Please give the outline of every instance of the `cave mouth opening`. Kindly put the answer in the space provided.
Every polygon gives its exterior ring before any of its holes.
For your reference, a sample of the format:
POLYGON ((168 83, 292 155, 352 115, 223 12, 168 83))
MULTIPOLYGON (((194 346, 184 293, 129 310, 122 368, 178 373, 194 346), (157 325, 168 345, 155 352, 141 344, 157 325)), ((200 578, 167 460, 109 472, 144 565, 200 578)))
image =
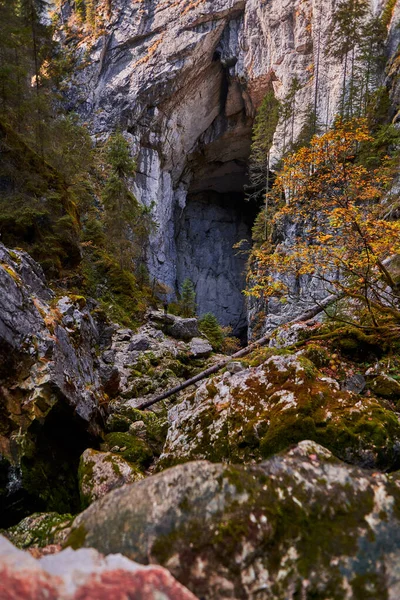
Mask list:
POLYGON ((100 439, 87 431, 87 424, 74 411, 64 398, 60 398, 47 416, 43 423, 33 422, 27 435, 31 448, 22 458, 19 466, 13 467, 6 461, 0 462, 0 479, 4 480, 4 487, 8 488, 5 497, 1 498, 4 505, 4 510, 0 518, 0 527, 7 528, 17 524, 24 518, 36 512, 55 512, 61 514, 77 514, 81 509, 78 479, 78 468, 81 455, 88 448, 99 449, 100 439))
POLYGON ((248 182, 247 175, 247 161, 231 161, 222 164, 216 169, 202 170, 200 178, 194 177, 186 200, 186 204, 178 218, 177 249, 177 284, 179 289, 187 277, 194 283, 199 316, 210 312, 215 315, 222 326, 231 327, 233 335, 239 338, 242 344, 246 345, 248 325, 245 293, 246 277, 247 250, 251 249, 251 234, 253 225, 259 209, 257 203, 246 199, 245 188, 248 182), (240 249, 233 247, 244 240, 240 249))

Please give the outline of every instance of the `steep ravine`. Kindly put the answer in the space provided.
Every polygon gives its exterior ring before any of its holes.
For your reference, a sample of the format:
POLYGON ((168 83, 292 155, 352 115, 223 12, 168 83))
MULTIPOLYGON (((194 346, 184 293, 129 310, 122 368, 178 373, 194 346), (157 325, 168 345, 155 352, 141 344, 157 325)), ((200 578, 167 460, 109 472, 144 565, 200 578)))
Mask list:
MULTIPOLYGON (((78 57, 76 73, 62 85, 68 110, 76 111, 96 141, 103 142, 114 130, 121 130, 137 163, 135 178, 127 179, 139 201, 150 207, 156 224, 148 249, 150 277, 147 295, 133 297, 125 324, 110 315, 115 296, 106 295, 108 280, 101 276, 88 297, 75 293, 86 274, 73 272, 51 285, 38 264, 25 251, 0 246, 0 525, 0 594, 0 600, 82 600, 88 598, 154 600, 396 600, 400 595, 400 350, 397 339, 381 342, 357 328, 337 327, 313 319, 277 329, 269 343, 238 360, 228 359, 216 374, 143 412, 138 406, 224 359, 199 327, 198 319, 171 315, 151 293, 160 281, 171 300, 187 277, 195 284, 199 314, 212 312, 246 342, 249 322, 260 315, 259 332, 294 317, 310 300, 310 286, 300 290, 297 305, 276 301, 276 305, 246 304, 244 296, 246 256, 232 246, 249 238, 259 206, 245 199, 253 124, 259 104, 269 90, 282 100, 296 75, 301 83, 293 119, 293 142, 302 128, 304 109, 314 97, 313 68, 319 55, 318 117, 326 127, 332 122, 340 95, 343 66, 322 52, 336 0, 103 0, 96 5, 103 24, 94 32, 76 18, 77 1, 67 0, 61 5, 67 25, 59 37, 78 57)), ((400 10, 397 2, 392 8, 387 47, 390 114, 396 121, 399 105, 397 54, 400 10)), ((281 155, 285 133, 279 123, 271 152, 272 169, 281 155)), ((289 226, 275 233, 289 242, 289 226)), ((84 240, 82 254, 97 244, 84 240)), ((379 13, 384 3, 372 1, 371 7, 379 13)), ((400 281, 395 262, 387 267, 400 281)), ((313 290, 318 299, 326 294, 322 287, 313 290)))

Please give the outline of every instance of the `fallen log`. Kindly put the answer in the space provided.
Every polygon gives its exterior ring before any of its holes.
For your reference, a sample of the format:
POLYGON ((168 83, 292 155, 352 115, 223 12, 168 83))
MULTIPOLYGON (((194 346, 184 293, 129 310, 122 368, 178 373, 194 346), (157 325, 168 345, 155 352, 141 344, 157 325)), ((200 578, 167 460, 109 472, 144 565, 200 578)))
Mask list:
POLYGON ((139 410, 144 410, 199 382, 209 376, 217 372, 223 368, 233 360, 246 356, 258 348, 264 346, 271 338, 274 333, 281 328, 295 324, 305 322, 316 316, 325 310, 330 305, 342 297, 338 295, 330 295, 319 304, 308 310, 289 322, 281 324, 275 328, 268 334, 232 355, 203 371, 197 375, 177 386, 158 396, 143 403, 136 407, 139 410))

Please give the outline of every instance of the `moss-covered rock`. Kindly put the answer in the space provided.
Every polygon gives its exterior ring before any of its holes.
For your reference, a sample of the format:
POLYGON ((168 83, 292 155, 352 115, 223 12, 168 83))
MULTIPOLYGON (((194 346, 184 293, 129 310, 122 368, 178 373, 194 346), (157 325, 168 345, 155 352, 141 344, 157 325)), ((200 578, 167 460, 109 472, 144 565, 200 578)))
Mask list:
POLYGON ((175 577, 190 588, 197 596, 211 600, 226 598, 281 600, 306 598, 316 600, 354 600, 396 598, 400 595, 398 568, 400 557, 400 474, 386 475, 368 472, 335 459, 331 453, 313 442, 303 441, 293 449, 258 465, 238 466, 197 462, 181 465, 138 483, 111 493, 76 518, 68 544, 95 548, 104 554, 120 552, 139 562, 151 561, 167 567, 175 577))
POLYGON ((396 400, 400 398, 400 383, 393 378, 387 375, 383 374, 373 379, 369 386, 372 391, 377 395, 387 399, 396 400))
POLYGON ((227 373, 204 382, 196 392, 169 410, 170 426, 164 450, 160 460, 160 468, 184 461, 203 458, 214 461, 253 461, 268 457, 304 439, 311 439, 324 445, 342 459, 361 466, 394 469, 400 467, 400 425, 396 415, 373 398, 363 398, 352 393, 340 390, 337 382, 321 374, 312 361, 302 355, 280 354, 269 358, 262 365, 231 375, 227 373))
POLYGON ((57 513, 36 513, 24 519, 17 525, 2 532, 15 546, 22 549, 30 547, 36 547, 41 548, 51 544, 62 544, 70 532, 70 528, 73 518, 70 514, 60 515, 57 513))
POLYGON ((139 470, 125 460, 120 456, 107 452, 99 452, 92 449, 87 449, 83 454, 80 461, 79 470, 79 480, 80 494, 83 508, 87 507, 94 501, 102 497, 112 490, 128 483, 132 483, 143 478, 143 476, 139 470))
POLYGON ((115 454, 116 453, 132 465, 136 466, 140 469, 146 469, 151 463, 154 456, 154 452, 144 440, 137 436, 121 432, 114 432, 106 435, 104 449, 108 450, 115 454))

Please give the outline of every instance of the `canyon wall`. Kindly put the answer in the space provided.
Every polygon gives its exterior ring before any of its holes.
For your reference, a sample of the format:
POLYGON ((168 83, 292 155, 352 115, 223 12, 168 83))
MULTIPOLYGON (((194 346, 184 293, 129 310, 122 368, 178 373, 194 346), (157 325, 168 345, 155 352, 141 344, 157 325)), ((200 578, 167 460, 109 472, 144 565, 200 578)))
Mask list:
MULTIPOLYGON (((113 0, 111 15, 104 13, 104 28, 100 36, 83 36, 78 44, 82 63, 68 90, 70 106, 87 120, 95 138, 102 139, 118 127, 129 137, 138 165, 138 172, 133 185, 137 198, 152 209, 158 228, 151 241, 149 264, 151 276, 170 286, 171 298, 186 276, 190 275, 196 287, 200 314, 212 308, 223 324, 243 327, 244 302, 240 290, 244 283, 243 262, 232 250, 228 258, 220 254, 242 237, 249 238, 252 217, 256 209, 245 202, 243 187, 246 183, 253 121, 257 108, 267 92, 272 89, 278 99, 283 100, 295 76, 300 84, 295 103, 295 115, 288 132, 278 125, 271 154, 273 165, 278 160, 289 135, 294 141, 301 131, 307 107, 316 104, 321 126, 331 123, 340 101, 343 72, 342 65, 324 53, 336 0, 113 0), (232 210, 239 206, 235 221, 247 216, 226 238, 227 223, 232 221, 232 210), (201 207, 208 193, 211 205, 220 207, 206 217, 201 207), (198 261, 199 243, 209 257, 203 269, 198 261), (198 236, 201 224, 214 230, 210 236, 205 230, 198 236), (224 265, 230 272, 228 277, 222 268, 209 268, 211 264, 224 265), (226 310, 227 299, 232 297, 230 311, 226 310), (318 72, 318 92, 315 96, 315 80, 318 72), (220 238, 225 238, 225 244, 213 243, 220 238), (193 219, 199 220, 193 233, 193 219), (229 208, 230 194, 233 208, 229 208)), ((394 55, 398 46, 397 9, 395 5, 389 32, 388 53, 394 55)), ((378 14, 386 3, 371 0, 371 11, 378 14)), ((65 5, 64 18, 73 10, 65 5)))

